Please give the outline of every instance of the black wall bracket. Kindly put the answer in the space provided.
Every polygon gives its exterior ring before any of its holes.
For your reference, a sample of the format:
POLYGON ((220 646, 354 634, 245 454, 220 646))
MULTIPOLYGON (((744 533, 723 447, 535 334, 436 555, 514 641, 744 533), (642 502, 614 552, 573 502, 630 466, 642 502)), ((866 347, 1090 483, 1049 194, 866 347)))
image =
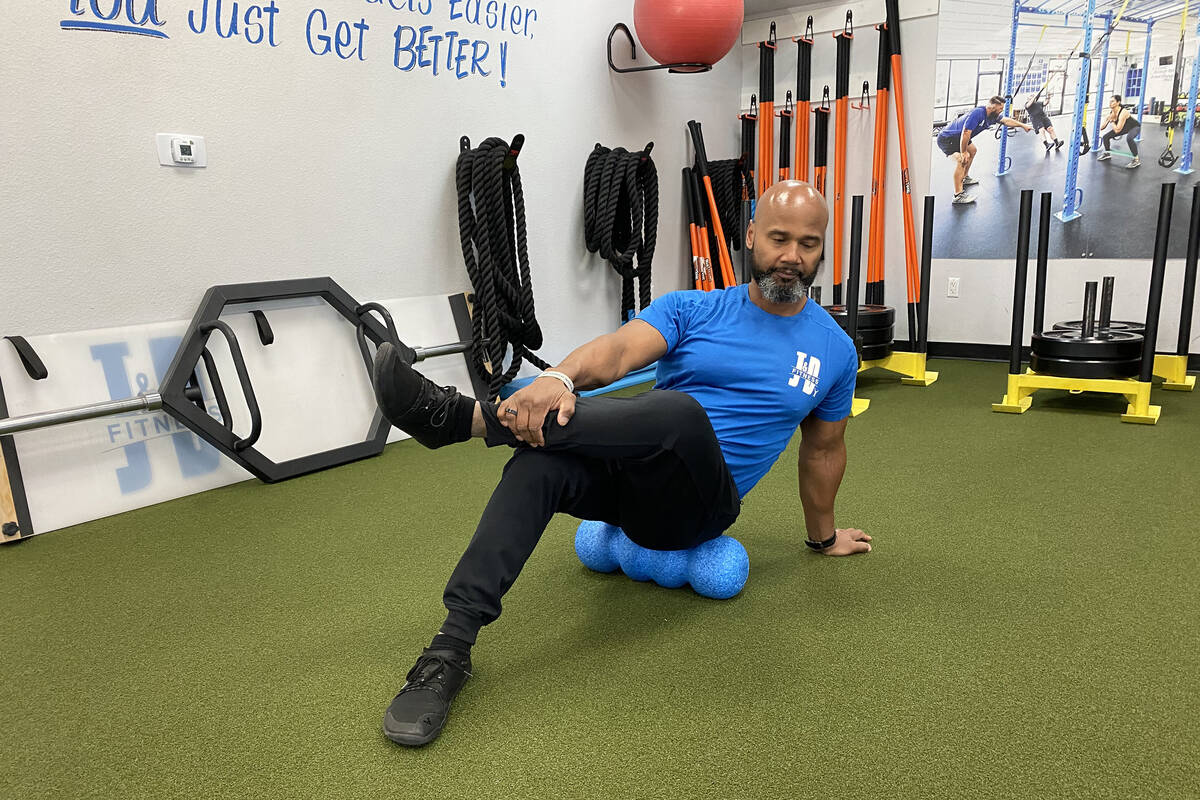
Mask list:
POLYGON ((628 39, 631 49, 632 58, 635 62, 637 58, 637 47, 629 28, 623 23, 617 23, 610 32, 607 43, 607 53, 610 69, 618 73, 629 73, 665 69, 675 73, 696 73, 710 71, 713 65, 696 62, 685 62, 669 64, 656 64, 652 66, 622 67, 616 66, 613 59, 613 39, 618 30, 622 31, 628 39))

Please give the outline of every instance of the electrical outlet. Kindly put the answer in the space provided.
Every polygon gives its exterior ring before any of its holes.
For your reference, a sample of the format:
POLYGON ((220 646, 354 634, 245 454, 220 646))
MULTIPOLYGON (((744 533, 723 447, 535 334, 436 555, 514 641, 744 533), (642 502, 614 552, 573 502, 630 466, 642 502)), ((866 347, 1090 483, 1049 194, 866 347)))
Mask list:
POLYGON ((960 280, 958 277, 949 277, 947 287, 947 297, 952 298, 959 298, 960 280))

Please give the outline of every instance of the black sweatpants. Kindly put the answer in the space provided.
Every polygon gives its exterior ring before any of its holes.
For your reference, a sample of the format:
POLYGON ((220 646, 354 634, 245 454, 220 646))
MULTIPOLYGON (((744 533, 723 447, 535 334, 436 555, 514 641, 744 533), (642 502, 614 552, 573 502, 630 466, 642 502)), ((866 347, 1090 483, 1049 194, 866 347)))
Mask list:
POLYGON ((1110 151, 1112 139, 1125 136, 1131 154, 1134 158, 1138 158, 1138 146, 1135 139, 1140 130, 1140 126, 1134 123, 1129 129, 1119 133, 1114 130, 1110 130, 1103 135, 1102 140, 1102 144, 1106 152, 1110 151))
POLYGON ((484 511, 475 534, 454 571, 443 594, 448 613, 442 632, 473 643, 479 630, 501 614, 501 598, 512 585, 556 511, 620 526, 635 543, 658 550, 685 550, 717 537, 735 521, 740 509, 739 495, 705 411, 692 397, 681 392, 654 390, 631 398, 578 398, 575 414, 566 426, 560 426, 553 411, 544 427, 546 446, 534 448, 521 442, 497 420, 497 406, 480 403, 487 429, 487 446, 509 446, 515 449, 484 511))

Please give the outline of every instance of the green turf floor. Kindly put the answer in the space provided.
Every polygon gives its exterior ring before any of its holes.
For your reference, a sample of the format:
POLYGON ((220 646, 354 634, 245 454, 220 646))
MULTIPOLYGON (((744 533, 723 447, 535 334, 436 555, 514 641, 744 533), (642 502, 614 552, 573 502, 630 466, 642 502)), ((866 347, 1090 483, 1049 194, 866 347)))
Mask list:
POLYGON ((904 387, 886 373, 862 376, 859 391, 873 406, 849 425, 849 467, 838 502, 839 524, 863 527, 876 538, 871 555, 833 560, 804 550, 792 447, 748 499, 733 533, 750 550, 751 574, 744 593, 727 602, 586 571, 573 554, 573 520, 558 517, 474 652, 475 668, 439 741, 415 752, 390 744, 380 732, 382 714, 412 661, 442 620, 441 591, 506 458, 476 442, 430 453, 411 442, 392 445, 382 457, 274 486, 250 482, 35 538, 0 551, 0 585, 3 591, 0 797, 7 798, 1130 798, 1200 798, 1197 679, 1200 674, 1200 543, 1194 525, 1200 479, 1200 394, 1154 393, 1164 413, 1157 427, 1121 424, 1118 399, 1042 392, 1023 417, 991 413, 1004 388, 1004 365, 941 361, 942 379, 930 388, 904 387))

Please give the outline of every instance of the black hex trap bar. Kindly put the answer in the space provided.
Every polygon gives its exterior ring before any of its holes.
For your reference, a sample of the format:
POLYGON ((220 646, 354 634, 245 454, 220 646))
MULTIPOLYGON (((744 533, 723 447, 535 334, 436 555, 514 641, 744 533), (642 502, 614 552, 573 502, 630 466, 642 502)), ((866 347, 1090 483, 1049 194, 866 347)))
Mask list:
MULTIPOLYGON (((393 343, 410 364, 441 355, 464 353, 473 346, 470 340, 423 348, 410 347, 401 342, 390 314, 378 303, 361 304, 329 277, 316 278, 213 286, 205 293, 157 392, 140 394, 132 398, 0 419, 0 441, 8 445, 11 434, 113 415, 162 410, 263 482, 273 483, 377 455, 384 449, 391 428, 377 409, 362 441, 278 463, 255 448, 263 429, 262 416, 237 336, 219 316, 229 306, 318 297, 353 325, 364 364, 370 375, 373 359, 368 340, 376 346, 386 341, 393 343), (225 338, 250 418, 250 430, 236 431, 224 386, 208 344, 214 332, 225 338), (214 417, 206 410, 198 374, 202 364, 211 387, 220 419, 214 417)), ((31 379, 45 379, 49 372, 28 343, 20 337, 9 337, 31 379)), ((466 297, 450 298, 459 336, 471 329, 466 297)), ((265 347, 275 340, 265 314, 254 309, 260 341, 265 347)), ((14 521, 6 525, 5 536, 30 535, 27 522, 18 527, 14 521)), ((479 377, 472 372, 472 380, 478 390, 479 377)))

